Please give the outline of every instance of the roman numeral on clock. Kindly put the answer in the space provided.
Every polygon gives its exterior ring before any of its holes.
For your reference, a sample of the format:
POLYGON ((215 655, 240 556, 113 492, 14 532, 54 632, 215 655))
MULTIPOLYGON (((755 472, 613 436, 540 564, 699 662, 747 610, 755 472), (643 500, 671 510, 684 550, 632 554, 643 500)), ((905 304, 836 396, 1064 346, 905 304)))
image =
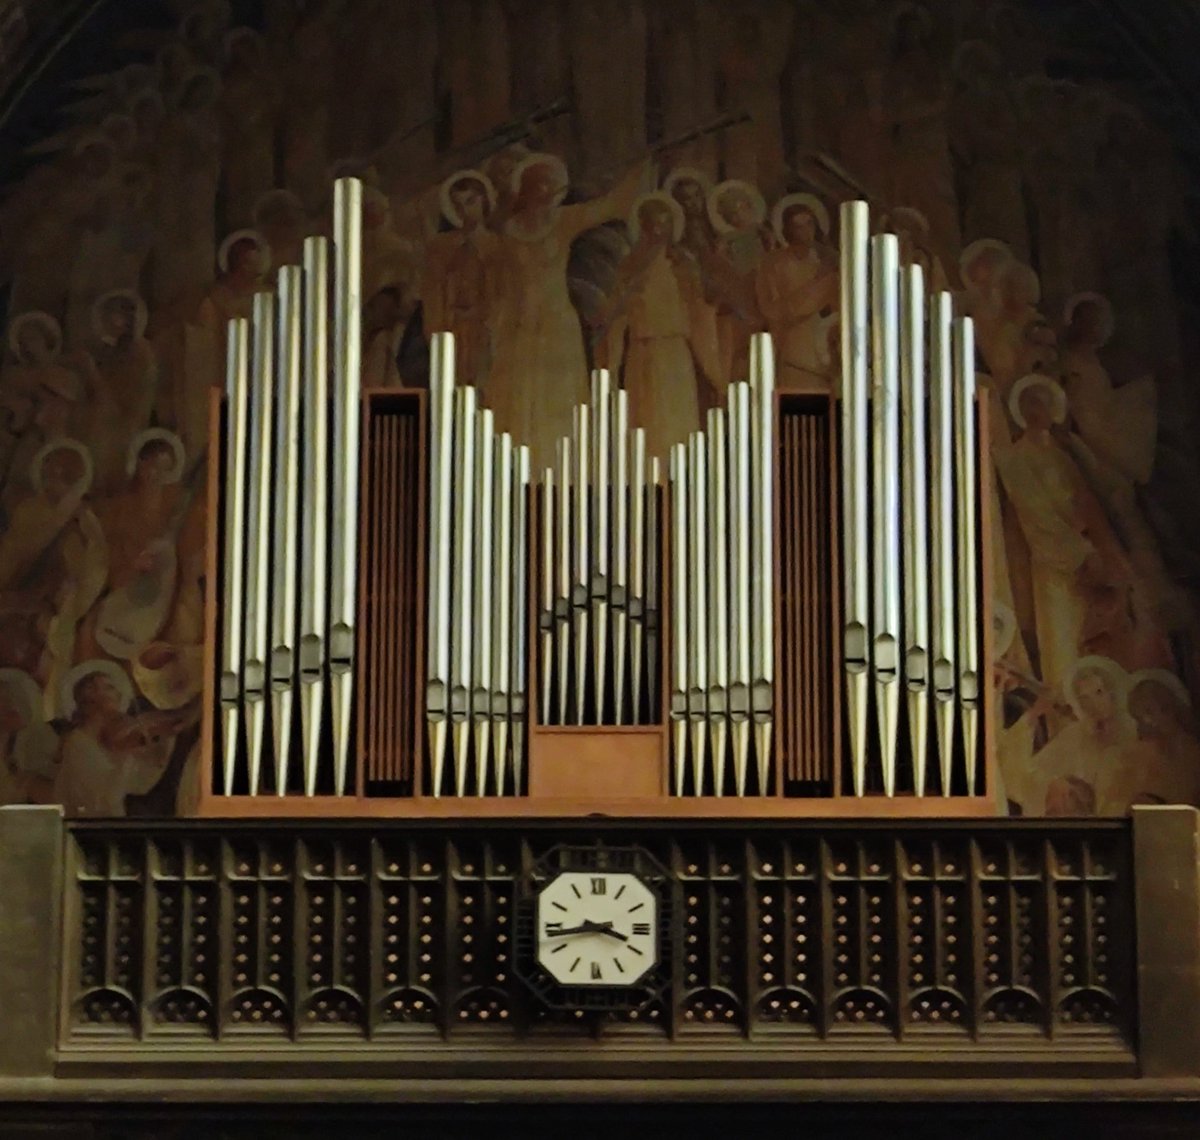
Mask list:
POLYGON ((606 895, 607 880, 603 878, 597 877, 591 879, 591 895, 606 895))
POLYGON ((651 928, 649 923, 640 922, 640 923, 633 923, 633 934, 638 935, 649 936, 651 928))
POLYGON ((551 921, 546 923, 546 929, 547 933, 555 933, 561 931, 563 928, 563 921, 551 921))
POLYGON ((598 962, 592 961, 590 968, 590 975, 592 980, 601 980, 602 976, 601 966, 598 962))

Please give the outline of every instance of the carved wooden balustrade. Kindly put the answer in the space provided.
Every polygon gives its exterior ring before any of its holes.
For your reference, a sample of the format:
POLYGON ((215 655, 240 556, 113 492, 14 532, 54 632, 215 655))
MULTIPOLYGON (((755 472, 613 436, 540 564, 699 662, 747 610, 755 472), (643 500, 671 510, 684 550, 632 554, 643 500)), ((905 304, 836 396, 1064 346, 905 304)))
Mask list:
POLYGON ((546 1075, 583 1064, 628 1068, 651 1062, 670 1068, 718 1049, 723 1064, 764 1072, 813 1061, 841 1069, 926 1061, 953 1068, 1060 1065, 1133 1072, 1135 1025, 1131 833, 1127 824, 763 825, 670 827, 605 822, 571 825, 242 825, 236 824, 72 825, 67 833, 60 1063, 94 1070, 187 1061, 248 1066, 340 1051, 355 1064, 401 1056, 417 1067, 452 1058, 479 1071, 506 1068, 522 1055, 546 1075), (665 989, 643 1009, 606 1014, 545 1010, 517 977, 516 911, 525 873, 548 848, 558 843, 644 846, 672 875, 665 989), (604 1041, 606 1061, 589 1046, 604 1041))

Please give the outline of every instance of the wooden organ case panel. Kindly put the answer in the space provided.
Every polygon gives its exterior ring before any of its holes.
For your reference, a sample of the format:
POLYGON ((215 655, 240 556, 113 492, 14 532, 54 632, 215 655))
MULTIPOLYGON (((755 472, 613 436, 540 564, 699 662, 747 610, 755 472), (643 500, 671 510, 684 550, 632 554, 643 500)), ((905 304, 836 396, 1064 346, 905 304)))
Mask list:
POLYGON ((363 471, 359 594, 362 623, 360 642, 361 678, 358 691, 359 745, 366 795, 412 796, 416 790, 422 773, 423 751, 420 708, 424 642, 424 552, 426 484, 422 455, 426 446, 424 392, 367 392, 363 405, 363 471))
POLYGON ((840 707, 839 662, 836 658, 834 633, 840 609, 838 598, 839 568, 836 517, 837 452, 833 402, 826 396, 781 394, 777 399, 776 557, 777 635, 776 672, 779 682, 777 705, 779 771, 784 793, 824 798, 836 794, 840 770, 841 734, 835 731, 835 713, 840 707))

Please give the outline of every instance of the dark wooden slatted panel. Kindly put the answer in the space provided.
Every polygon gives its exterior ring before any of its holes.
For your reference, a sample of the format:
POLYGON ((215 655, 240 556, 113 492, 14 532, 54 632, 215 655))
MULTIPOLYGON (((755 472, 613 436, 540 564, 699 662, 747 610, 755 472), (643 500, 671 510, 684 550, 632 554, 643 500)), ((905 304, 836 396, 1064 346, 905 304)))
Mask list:
POLYGON ((777 550, 780 587, 776 605, 777 639, 777 694, 778 754, 785 795, 832 795, 834 773, 833 726, 833 589, 830 534, 834 524, 830 491, 831 403, 826 397, 783 394, 779 399, 777 475, 777 550))
POLYGON ((418 623, 425 607, 418 595, 423 577, 418 561, 423 529, 421 461, 420 398, 414 393, 373 393, 368 397, 362 534, 364 538, 359 567, 364 576, 363 655, 359 670, 364 771, 367 784, 390 794, 411 794, 418 715, 417 700, 421 639, 418 623))

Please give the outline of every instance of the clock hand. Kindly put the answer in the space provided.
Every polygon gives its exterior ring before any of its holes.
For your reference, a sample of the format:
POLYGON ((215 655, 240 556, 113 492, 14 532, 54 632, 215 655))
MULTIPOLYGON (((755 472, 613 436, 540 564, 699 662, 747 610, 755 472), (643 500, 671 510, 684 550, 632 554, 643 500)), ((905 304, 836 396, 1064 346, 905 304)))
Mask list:
POLYGON ((546 930, 546 936, 549 937, 563 936, 582 933, 592 932, 595 924, 585 924, 574 927, 555 930, 546 930))
POLYGON ((612 929, 612 922, 598 923, 592 922, 585 920, 584 925, 589 931, 608 935, 624 942, 629 940, 627 936, 612 929))

